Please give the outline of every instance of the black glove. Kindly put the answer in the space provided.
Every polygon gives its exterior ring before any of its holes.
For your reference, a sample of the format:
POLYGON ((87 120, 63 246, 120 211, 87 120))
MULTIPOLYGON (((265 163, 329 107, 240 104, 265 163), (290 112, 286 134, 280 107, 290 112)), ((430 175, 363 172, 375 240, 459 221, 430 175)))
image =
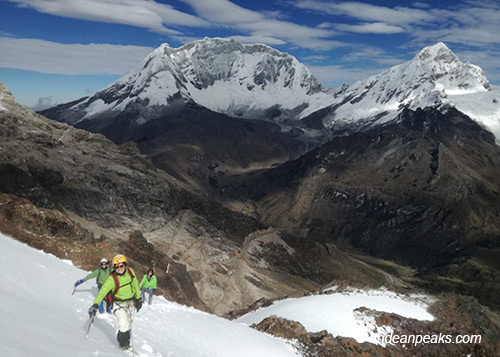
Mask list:
POLYGON ((89 317, 92 318, 96 315, 98 309, 98 305, 97 304, 93 304, 89 309, 88 311, 89 313, 89 317))
POLYGON ((142 298, 137 299, 135 301, 135 306, 138 313, 141 308, 143 303, 142 298))

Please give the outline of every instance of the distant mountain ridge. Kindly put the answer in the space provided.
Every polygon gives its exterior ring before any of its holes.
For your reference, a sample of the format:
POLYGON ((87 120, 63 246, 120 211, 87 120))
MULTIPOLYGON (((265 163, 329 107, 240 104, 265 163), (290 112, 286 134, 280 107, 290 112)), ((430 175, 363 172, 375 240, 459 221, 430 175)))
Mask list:
POLYGON ((422 49, 413 59, 349 86, 344 85, 334 92, 323 87, 307 68, 294 57, 265 45, 244 45, 233 40, 206 38, 178 48, 163 44, 151 53, 136 69, 93 95, 43 111, 43 115, 95 132, 117 132, 116 127, 122 127, 123 139, 113 138, 117 142, 130 140, 130 133, 151 120, 170 120, 183 117, 186 108, 203 108, 213 112, 235 118, 264 120, 278 124, 282 131, 298 130, 306 135, 304 140, 324 142, 339 130, 355 131, 392 120, 405 108, 412 109, 431 107, 442 108, 455 107, 481 124, 500 139, 500 90, 491 86, 480 67, 469 63, 464 63, 442 42, 422 49))

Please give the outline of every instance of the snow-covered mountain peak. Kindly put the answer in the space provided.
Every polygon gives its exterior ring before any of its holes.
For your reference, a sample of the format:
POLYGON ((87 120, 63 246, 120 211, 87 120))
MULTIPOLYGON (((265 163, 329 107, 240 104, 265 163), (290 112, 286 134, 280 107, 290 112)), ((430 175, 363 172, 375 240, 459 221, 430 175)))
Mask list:
POLYGON ((438 42, 437 44, 423 48, 415 57, 422 62, 426 62, 430 60, 436 62, 444 59, 448 61, 448 62, 459 61, 458 57, 442 42, 438 42))
MULTIPOLYGON (((321 85, 305 66, 294 57, 262 44, 246 45, 231 39, 207 38, 176 48, 163 44, 146 57, 140 66, 85 101, 73 106, 72 110, 85 112, 81 119, 92 119, 100 117, 105 113, 124 111, 131 105, 171 107, 177 103, 193 102, 214 111, 232 116, 250 118, 263 118, 270 109, 277 109, 288 118, 297 119, 306 115, 307 108, 311 111, 327 101, 330 96, 326 88, 321 85)), ((153 118, 142 115, 139 121, 146 121, 153 118)), ((162 110, 148 110, 151 115, 162 110)))
POLYGON ((486 92, 492 89, 480 67, 469 63, 463 63, 444 43, 440 42, 432 46, 425 47, 410 61, 393 67, 385 71, 355 83, 349 87, 345 87, 336 93, 337 101, 335 113, 325 121, 326 125, 332 127, 336 125, 356 124, 361 126, 376 123, 382 123, 392 119, 404 108, 416 109, 420 107, 439 106, 445 103, 455 105, 447 98, 452 95, 467 95, 486 92))
POLYGON ((420 77, 428 78, 436 84, 438 90, 450 91, 474 92, 487 91, 490 87, 489 82, 483 73, 480 67, 469 63, 463 63, 444 43, 440 42, 437 45, 431 46, 425 48, 417 54, 413 60, 408 63, 408 70, 413 71, 420 77))

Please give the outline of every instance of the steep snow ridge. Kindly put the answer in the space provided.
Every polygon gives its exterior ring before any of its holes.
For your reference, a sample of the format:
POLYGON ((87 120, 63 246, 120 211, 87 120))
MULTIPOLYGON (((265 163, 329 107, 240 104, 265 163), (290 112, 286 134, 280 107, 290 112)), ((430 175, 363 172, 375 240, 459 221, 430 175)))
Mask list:
POLYGON ((439 43, 433 46, 426 47, 411 60, 381 73, 355 83, 350 87, 345 87, 336 93, 337 107, 333 116, 325 120, 325 124, 333 129, 336 125, 355 124, 359 125, 374 124, 380 124, 392 119, 405 107, 413 109, 435 106, 450 102, 447 95, 459 93, 465 95, 487 92, 491 87, 488 81, 479 67, 468 63, 462 63, 454 53, 443 43, 439 43))
POLYGON ((139 99, 148 101, 147 105, 168 105, 168 99, 179 92, 176 83, 177 81, 173 74, 175 71, 174 65, 163 56, 164 44, 150 54, 139 67, 135 69, 125 76, 112 83, 83 102, 76 105, 73 110, 83 109, 87 114, 81 119, 91 119, 98 115, 108 111, 120 112, 126 109, 127 105, 139 99))
POLYGON ((80 104, 76 105, 73 110, 83 109, 86 113, 84 119, 91 119, 106 111, 122 111, 132 102, 140 101, 150 106, 158 105, 166 106, 173 100, 181 98, 185 102, 191 101, 217 112, 240 117, 260 117, 266 110, 275 107, 290 111, 298 108, 297 117, 302 117, 332 101, 328 92, 312 75, 307 68, 290 55, 280 52, 265 45, 245 45, 233 40, 207 38, 175 49, 165 43, 152 52, 139 67, 80 104))

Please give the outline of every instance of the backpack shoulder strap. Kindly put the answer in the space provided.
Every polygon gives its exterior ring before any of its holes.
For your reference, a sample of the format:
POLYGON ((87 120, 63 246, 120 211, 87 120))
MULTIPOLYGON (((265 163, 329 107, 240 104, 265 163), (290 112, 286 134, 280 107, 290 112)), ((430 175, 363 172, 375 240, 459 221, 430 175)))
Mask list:
POLYGON ((133 281, 134 277, 135 279, 135 277, 130 268, 128 266, 127 268, 128 273, 133 281))
POLYGON ((115 271, 110 274, 114 280, 115 286, 114 290, 112 294, 113 296, 118 292, 120 285, 118 278, 115 271))

